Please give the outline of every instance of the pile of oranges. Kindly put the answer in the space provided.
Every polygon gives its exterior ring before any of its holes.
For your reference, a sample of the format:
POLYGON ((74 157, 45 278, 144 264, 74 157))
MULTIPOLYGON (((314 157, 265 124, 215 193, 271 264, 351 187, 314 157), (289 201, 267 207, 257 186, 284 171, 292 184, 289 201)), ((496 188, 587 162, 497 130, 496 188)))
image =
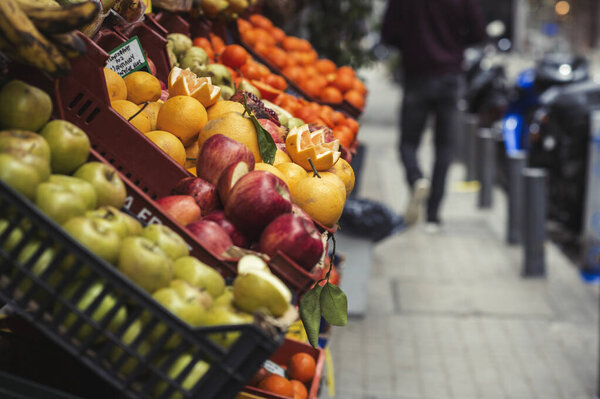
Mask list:
POLYGON ((277 374, 269 374, 260 380, 257 385, 257 388, 292 399, 308 399, 308 390, 316 372, 316 363, 314 358, 309 354, 302 352, 298 352, 293 355, 285 366, 287 378, 277 374))
POLYGON ((350 149, 355 139, 359 129, 359 123, 354 119, 345 115, 344 113, 334 110, 331 106, 320 104, 290 95, 291 94, 282 93, 272 102, 290 112, 293 116, 301 119, 308 124, 314 124, 318 126, 326 126, 332 129, 334 138, 338 139, 341 145, 348 149, 350 149))
POLYGON ((269 100, 273 99, 287 88, 287 82, 283 77, 270 71, 268 67, 254 60, 250 54, 241 46, 236 44, 225 45, 219 37, 211 33, 209 37, 198 37, 193 40, 193 45, 204 49, 207 53, 211 62, 217 62, 226 66, 230 72, 235 83, 239 84, 242 79, 246 79, 247 81, 258 89, 263 97, 269 100))
POLYGON ((364 108, 367 91, 363 82, 357 78, 353 69, 348 66, 337 67, 334 62, 328 59, 319 59, 317 53, 307 40, 287 35, 267 18, 259 14, 253 14, 246 19, 238 18, 238 27, 242 40, 273 65, 279 69, 285 77, 296 84, 305 94, 326 103, 339 104, 344 100, 359 110, 364 108))

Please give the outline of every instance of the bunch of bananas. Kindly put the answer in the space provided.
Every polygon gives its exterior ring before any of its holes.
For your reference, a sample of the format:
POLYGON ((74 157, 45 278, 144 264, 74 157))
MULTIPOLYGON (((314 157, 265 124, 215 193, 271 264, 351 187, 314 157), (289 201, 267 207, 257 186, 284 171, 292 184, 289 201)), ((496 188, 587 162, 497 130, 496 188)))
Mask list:
POLYGON ((68 59, 78 57, 86 52, 86 43, 74 32, 95 20, 101 10, 101 6, 98 2, 89 1, 61 6, 48 0, 0 0, 0 50, 13 60, 39 68, 55 76, 69 73, 71 66, 68 59))

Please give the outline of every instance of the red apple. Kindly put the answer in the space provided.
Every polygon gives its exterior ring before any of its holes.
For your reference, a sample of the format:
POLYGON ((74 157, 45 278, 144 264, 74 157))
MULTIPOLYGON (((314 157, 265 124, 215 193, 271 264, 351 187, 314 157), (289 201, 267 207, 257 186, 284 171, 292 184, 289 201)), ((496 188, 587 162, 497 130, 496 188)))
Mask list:
POLYGON ((200 242, 207 250, 217 255, 221 255, 226 250, 234 244, 225 230, 216 223, 208 220, 200 220, 189 224, 186 227, 200 242))
POLYGON ((320 259, 323 253, 323 245, 321 237, 313 222, 302 217, 291 213, 287 213, 279 216, 268 225, 263 231, 259 239, 258 250, 272 257, 273 257, 280 251, 306 270, 311 270, 317 263, 320 259))
POLYGON ((201 218, 201 209, 197 204, 194 198, 189 195, 172 195, 161 198, 156 201, 160 208, 182 225, 186 225, 201 218))
POLYGON ((312 221, 312 219, 310 215, 299 206, 296 204, 292 204, 292 213, 305 218, 309 220, 310 221, 312 221))
POLYGON ((263 229, 280 214, 291 212, 292 206, 289 190, 285 182, 270 172, 262 171, 251 171, 240 178, 230 192, 225 207, 225 214, 228 219, 251 240, 259 237, 263 229))
POLYGON ((248 248, 248 241, 242 232, 237 229, 225 216, 224 211, 220 210, 215 210, 201 219, 211 221, 216 223, 220 226, 227 232, 231 239, 234 245, 243 248, 248 248))
POLYGON ((180 180, 173 190, 173 194, 189 195, 193 197, 200 208, 201 208, 203 216, 209 213, 213 210, 219 207, 219 199, 217 193, 217 188, 212 184, 200 178, 194 177, 189 177, 180 180))
POLYGON ((271 374, 266 368, 262 367, 255 373, 255 375, 248 381, 248 385, 255 387, 257 387, 259 383, 269 375, 271 374))
POLYGON ((215 185, 217 185, 221 173, 230 165, 238 161, 246 161, 253 171, 255 162, 253 153, 245 145, 222 134, 216 134, 207 139, 204 143, 199 152, 197 160, 197 176, 215 185))
POLYGON ((223 204, 226 204, 229 193, 235 184, 242 176, 246 174, 251 170, 250 166, 247 162, 243 161, 237 161, 226 168, 222 173, 218 181, 217 188, 220 199, 223 204))

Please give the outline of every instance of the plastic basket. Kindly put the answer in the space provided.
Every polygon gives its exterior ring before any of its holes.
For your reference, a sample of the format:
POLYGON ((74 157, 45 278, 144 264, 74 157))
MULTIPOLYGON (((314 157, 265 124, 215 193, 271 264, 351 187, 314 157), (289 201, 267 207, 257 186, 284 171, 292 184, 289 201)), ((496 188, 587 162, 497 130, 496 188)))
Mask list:
POLYGON ((153 397, 158 384, 168 384, 159 398, 166 398, 176 391, 186 398, 198 397, 219 399, 232 398, 281 342, 280 332, 273 330, 269 333, 255 324, 198 328, 192 328, 157 303, 151 296, 125 277, 115 268, 102 260, 75 241, 55 223, 44 215, 28 200, 0 181, 0 216, 10 222, 0 237, 0 300, 9 305, 11 309, 120 391, 132 398, 153 397), (189 392, 180 385, 196 361, 201 359, 210 361, 211 367, 189 392), (241 335, 227 351, 208 338, 207 333, 237 331, 241 335), (178 357, 186 352, 193 359, 175 381, 166 374, 178 357), (120 340, 128 327, 143 315, 144 325, 138 337, 128 346, 120 340), (164 326, 164 332, 154 342, 149 352, 143 355, 136 351, 140 343, 149 338, 157 324, 164 326), (87 308, 80 310, 76 305, 92 285, 100 283, 102 288, 87 308), (33 266, 47 249, 53 249, 52 260, 41 274, 33 273, 33 266), (91 317, 108 295, 115 300, 100 320, 91 317), (9 253, 6 249, 9 236, 18 226, 23 230, 23 236, 9 253), (26 245, 34 242, 40 244, 27 261, 23 263, 17 256, 26 245), (119 372, 125 361, 136 362, 132 374, 124 375, 119 372), (162 348, 174 336, 178 340, 163 354, 162 348), (114 350, 122 351, 117 359, 109 360, 114 350), (111 329, 107 328, 117 317, 122 321, 111 329), (71 266, 66 270, 63 265, 68 258, 71 266), (123 317, 121 309, 127 309, 127 316, 123 317))
MULTIPOLYGON (((308 394, 307 399, 313 399, 317 398, 318 391, 325 361, 325 357, 323 349, 316 349, 306 343, 292 339, 286 338, 282 346, 268 359, 280 365, 287 365, 288 360, 296 353, 307 353, 315 359, 316 365, 315 374, 308 389, 308 394)), ((243 391, 261 398, 270 399, 289 399, 288 397, 275 394, 269 392, 255 387, 247 386, 243 391)))

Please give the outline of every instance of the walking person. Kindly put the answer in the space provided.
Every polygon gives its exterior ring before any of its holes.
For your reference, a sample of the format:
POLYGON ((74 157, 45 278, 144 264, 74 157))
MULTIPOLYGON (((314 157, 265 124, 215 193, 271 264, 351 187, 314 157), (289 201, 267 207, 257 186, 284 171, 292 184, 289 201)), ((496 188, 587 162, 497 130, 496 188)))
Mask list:
POLYGON ((417 221, 423 204, 427 201, 426 218, 428 230, 437 231, 441 225, 440 208, 445 189, 446 176, 453 157, 453 149, 459 115, 457 105, 464 84, 463 53, 465 47, 482 41, 485 37, 485 21, 476 0, 388 0, 381 33, 383 43, 396 47, 400 49, 404 76, 404 93, 400 113, 400 157, 405 169, 407 181, 411 189, 411 198, 405 213, 405 222, 412 225, 417 221), (434 132, 435 160, 431 181, 425 178, 419 165, 417 154, 427 119, 432 114, 435 118, 434 132))

